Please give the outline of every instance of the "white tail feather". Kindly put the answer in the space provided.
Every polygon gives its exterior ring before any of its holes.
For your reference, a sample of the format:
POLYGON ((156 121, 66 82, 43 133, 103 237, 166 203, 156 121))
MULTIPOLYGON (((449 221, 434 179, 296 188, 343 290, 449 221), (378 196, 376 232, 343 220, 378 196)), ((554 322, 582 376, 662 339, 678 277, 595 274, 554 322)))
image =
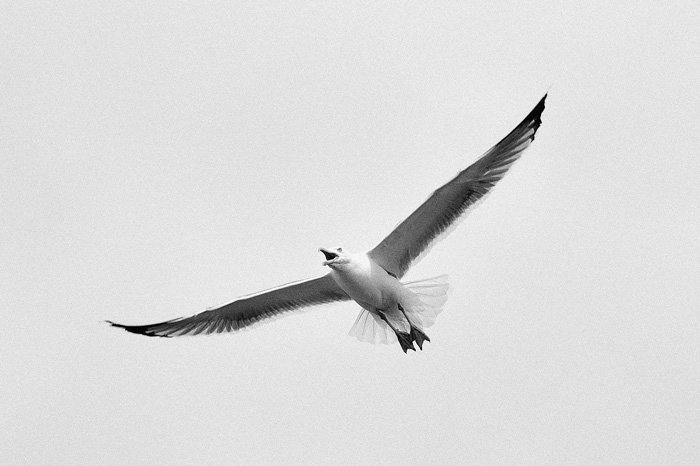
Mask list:
MULTIPOLYGON (((433 325, 447 299, 446 293, 449 287, 446 275, 404 283, 404 294, 401 304, 404 310, 413 324, 422 328, 426 328, 433 325)), ((372 312, 362 309, 349 333, 362 342, 391 344, 397 341, 396 336, 386 322, 372 312)))
POLYGON ((375 344, 377 343, 390 344, 397 341, 397 337, 387 324, 378 316, 364 309, 362 309, 349 333, 352 336, 356 337, 358 340, 375 344))
POLYGON ((449 287, 446 274, 432 278, 404 283, 405 288, 411 293, 407 293, 407 302, 403 304, 404 309, 413 323, 423 328, 429 327, 433 325, 437 317, 442 311, 447 298, 447 291, 449 287))

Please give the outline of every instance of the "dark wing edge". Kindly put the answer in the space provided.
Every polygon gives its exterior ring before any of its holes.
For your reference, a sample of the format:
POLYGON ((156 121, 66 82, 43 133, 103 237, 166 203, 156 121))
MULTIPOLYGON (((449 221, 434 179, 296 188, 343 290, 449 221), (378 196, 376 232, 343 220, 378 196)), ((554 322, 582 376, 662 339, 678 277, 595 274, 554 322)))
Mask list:
POLYGON ((244 328, 287 312, 314 305, 349 300, 349 296, 340 288, 329 273, 320 277, 294 282, 238 298, 231 302, 218 307, 209 309, 194 315, 148 325, 125 325, 107 321, 111 325, 133 333, 150 336, 168 337, 229 332, 244 328))
POLYGON ((477 161, 461 172, 453 179, 438 189, 415 211, 392 231, 387 237, 368 253, 371 258, 389 272, 399 277, 403 276, 415 260, 444 232, 468 211, 469 207, 473 205, 491 190, 534 139, 537 131, 541 124, 541 115, 545 107, 546 93, 539 102, 520 124, 498 143, 481 156, 477 161))

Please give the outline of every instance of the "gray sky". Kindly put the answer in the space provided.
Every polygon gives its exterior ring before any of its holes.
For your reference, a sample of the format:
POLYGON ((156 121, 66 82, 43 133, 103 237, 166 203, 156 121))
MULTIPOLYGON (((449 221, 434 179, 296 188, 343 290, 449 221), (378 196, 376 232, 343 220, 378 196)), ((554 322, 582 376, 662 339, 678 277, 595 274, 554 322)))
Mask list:
POLYGON ((0 464, 23 464, 471 464, 565 465, 700 464, 700 247, 699 236, 700 8, 696 2, 482 2, 303 2, 5 2, 0 8, 0 207, 3 223, 0 245, 0 464), (176 339, 148 339, 111 328, 100 322, 147 323, 187 315, 246 293, 324 273, 317 247, 338 245, 357 251, 371 248, 432 192, 510 131, 549 88, 550 94, 537 140, 485 201, 407 275, 408 280, 449 273, 451 290, 445 311, 428 333, 432 340, 422 353, 404 355, 398 346, 365 345, 347 335, 360 308, 350 303, 320 307, 236 334, 176 339))

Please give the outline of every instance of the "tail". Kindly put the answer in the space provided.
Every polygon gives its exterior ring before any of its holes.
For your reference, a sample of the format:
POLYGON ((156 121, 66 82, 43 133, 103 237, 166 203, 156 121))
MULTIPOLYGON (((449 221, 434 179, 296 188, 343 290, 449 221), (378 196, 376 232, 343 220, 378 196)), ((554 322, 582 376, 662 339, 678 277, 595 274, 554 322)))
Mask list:
MULTIPOLYGON (((414 326, 425 328, 432 326, 447 299, 447 291, 449 287, 446 275, 404 283, 405 289, 402 306, 414 326)), ((362 342, 390 344, 397 342, 397 335, 382 318, 374 313, 362 309, 349 333, 362 342)), ((417 334, 415 340, 422 345, 423 340, 429 340, 421 330, 424 339, 417 334)))
POLYGON ((397 341, 397 337, 388 324, 377 315, 364 309, 362 309, 348 335, 355 336, 358 340, 374 344, 380 343, 385 344, 392 344, 397 341))
POLYGON ((447 274, 436 277, 404 283, 405 288, 408 292, 405 297, 406 302, 402 303, 404 309, 414 325, 424 328, 428 328, 434 324, 437 317, 442 311, 447 298, 447 292, 449 287, 447 274))

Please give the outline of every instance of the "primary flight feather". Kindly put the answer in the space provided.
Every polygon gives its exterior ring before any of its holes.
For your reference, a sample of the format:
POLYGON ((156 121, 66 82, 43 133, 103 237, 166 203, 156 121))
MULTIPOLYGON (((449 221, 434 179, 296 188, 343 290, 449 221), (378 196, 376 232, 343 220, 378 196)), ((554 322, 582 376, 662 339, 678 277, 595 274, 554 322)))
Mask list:
POLYGON ((491 190, 534 139, 545 105, 546 94, 516 128, 475 162, 433 193, 425 202, 375 247, 366 253, 353 254, 340 248, 319 250, 326 256, 323 265, 330 267, 329 273, 316 278, 298 281, 238 298, 224 305, 206 310, 195 315, 147 325, 125 325, 107 321, 112 325, 133 333, 164 337, 230 332, 283 313, 309 306, 340 301, 354 300, 363 308, 350 333, 363 341, 390 343, 399 341, 403 351, 414 350, 414 342, 422 349, 423 341, 430 341, 423 329, 433 324, 446 299, 446 276, 406 283, 399 281, 417 258, 429 248, 434 241, 461 217, 477 201, 491 190))

